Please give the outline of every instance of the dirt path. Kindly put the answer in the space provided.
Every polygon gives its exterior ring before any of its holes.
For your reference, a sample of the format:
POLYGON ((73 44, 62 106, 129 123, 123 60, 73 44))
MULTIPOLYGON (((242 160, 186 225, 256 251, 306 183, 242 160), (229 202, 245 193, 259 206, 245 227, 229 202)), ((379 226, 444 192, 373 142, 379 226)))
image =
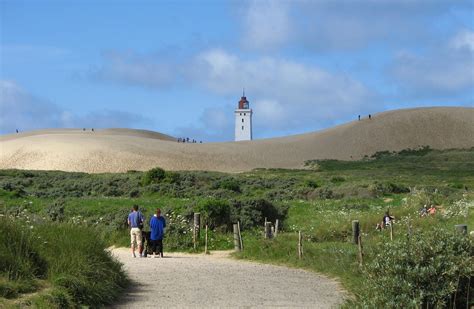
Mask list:
POLYGON ((243 261, 236 260, 229 258, 227 252, 217 252, 207 256, 176 253, 165 254, 165 258, 132 258, 128 249, 120 248, 112 251, 115 256, 123 263, 133 282, 132 287, 113 308, 146 308, 150 307, 181 308, 185 307, 212 308, 227 308, 231 307, 250 308, 282 307, 331 308, 336 307, 342 302, 344 293, 336 282, 327 278, 307 271, 243 261))

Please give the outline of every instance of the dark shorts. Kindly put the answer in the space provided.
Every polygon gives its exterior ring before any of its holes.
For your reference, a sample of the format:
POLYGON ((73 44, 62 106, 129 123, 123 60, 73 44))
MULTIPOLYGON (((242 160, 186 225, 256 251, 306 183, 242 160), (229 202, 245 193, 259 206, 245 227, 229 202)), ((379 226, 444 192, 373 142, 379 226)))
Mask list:
POLYGON ((163 254, 163 243, 162 239, 158 239, 160 240, 150 240, 151 247, 151 251, 154 253, 158 253, 163 254))

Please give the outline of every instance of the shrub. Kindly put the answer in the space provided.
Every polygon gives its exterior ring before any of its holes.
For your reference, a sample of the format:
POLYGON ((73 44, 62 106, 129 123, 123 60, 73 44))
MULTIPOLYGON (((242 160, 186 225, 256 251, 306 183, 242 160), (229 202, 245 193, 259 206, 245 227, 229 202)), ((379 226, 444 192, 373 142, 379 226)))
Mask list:
POLYGON ((62 199, 58 199, 52 204, 48 207, 46 211, 51 221, 59 221, 59 222, 63 221, 65 217, 64 215, 65 201, 62 199))
POLYGON ((409 193, 410 189, 407 187, 403 185, 389 182, 390 183, 385 183, 375 182, 372 187, 372 190, 375 195, 397 194, 404 193, 409 193))
POLYGON ((242 201, 234 201, 232 210, 233 212, 232 217, 233 221, 240 221, 241 226, 246 229, 256 227, 261 225, 262 227, 266 217, 268 221, 275 222, 276 219, 283 220, 286 216, 289 209, 285 206, 277 206, 265 199, 249 199, 242 201))
POLYGON ((202 201, 194 207, 194 210, 201 213, 201 217, 204 222, 212 229, 218 227, 228 227, 230 224, 230 206, 228 202, 224 200, 216 199, 207 199, 202 201))
POLYGON ((472 249, 472 241, 458 233, 437 229, 423 233, 419 231, 410 238, 405 238, 380 244, 375 250, 376 254, 373 260, 367 266, 365 272, 367 279, 365 283, 366 288, 360 298, 362 307, 387 308, 410 308, 415 307, 422 308, 445 307, 451 300, 455 292, 457 303, 453 307, 465 307, 467 292, 467 278, 474 276, 474 266, 471 259, 472 249))
POLYGON ((341 176, 334 176, 336 177, 332 177, 330 181, 333 183, 340 183, 345 181, 345 178, 341 176))
POLYGON ((158 167, 150 170, 144 173, 142 177, 142 184, 144 185, 148 185, 154 183, 158 183, 164 179, 166 175, 166 173, 164 169, 158 167))
POLYGON ((235 179, 226 179, 221 182, 220 182, 219 186, 220 188, 235 192, 241 192, 240 183, 235 179))

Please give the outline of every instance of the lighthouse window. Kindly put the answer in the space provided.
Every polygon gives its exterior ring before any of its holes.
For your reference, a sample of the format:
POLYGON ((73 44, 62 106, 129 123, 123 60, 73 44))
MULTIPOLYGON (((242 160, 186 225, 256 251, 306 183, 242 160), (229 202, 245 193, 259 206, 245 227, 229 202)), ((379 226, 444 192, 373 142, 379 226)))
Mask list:
POLYGON ((240 113, 240 116, 242 116, 242 113, 240 113))
POLYGON ((242 130, 244 130, 244 126, 242 126, 242 130))
POLYGON ((244 121, 244 119, 242 119, 242 124, 244 121))
POLYGON ((247 113, 244 113, 244 117, 246 114, 247 113))

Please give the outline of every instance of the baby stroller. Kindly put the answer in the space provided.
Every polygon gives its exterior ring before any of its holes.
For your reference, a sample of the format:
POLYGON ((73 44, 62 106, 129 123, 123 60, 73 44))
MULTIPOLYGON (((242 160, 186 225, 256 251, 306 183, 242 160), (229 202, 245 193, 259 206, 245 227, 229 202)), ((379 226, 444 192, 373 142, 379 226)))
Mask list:
POLYGON ((141 256, 146 257, 151 253, 150 237, 151 233, 150 231, 143 231, 142 229, 142 250, 140 253, 141 256))

